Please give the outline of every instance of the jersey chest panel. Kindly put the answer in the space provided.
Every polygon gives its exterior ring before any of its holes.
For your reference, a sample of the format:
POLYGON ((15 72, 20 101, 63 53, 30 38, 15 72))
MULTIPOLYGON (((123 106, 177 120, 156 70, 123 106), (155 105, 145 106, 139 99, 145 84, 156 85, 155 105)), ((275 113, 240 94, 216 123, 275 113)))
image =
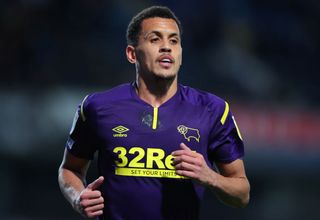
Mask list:
POLYGON ((155 117, 153 107, 140 105, 132 107, 118 105, 107 111, 100 111, 99 116, 98 125, 101 129, 98 135, 101 141, 100 152, 112 160, 116 175, 154 177, 160 177, 179 178, 174 172, 174 168, 172 164, 173 157, 171 153, 176 150, 180 149, 180 143, 184 143, 193 150, 201 153, 207 158, 208 130, 205 126, 204 122, 208 121, 208 116, 196 108, 182 108, 177 108, 174 106, 170 106, 159 108, 157 117, 155 117), (153 128, 154 120, 156 120, 156 128, 153 128))

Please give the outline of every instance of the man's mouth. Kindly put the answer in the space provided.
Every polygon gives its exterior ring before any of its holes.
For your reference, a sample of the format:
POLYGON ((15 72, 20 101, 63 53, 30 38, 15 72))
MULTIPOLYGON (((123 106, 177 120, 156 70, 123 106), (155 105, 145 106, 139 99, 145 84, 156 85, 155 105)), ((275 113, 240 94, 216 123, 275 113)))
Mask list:
POLYGON ((171 56, 167 55, 163 55, 165 56, 161 56, 158 60, 160 64, 160 65, 166 68, 172 67, 171 66, 174 62, 174 60, 171 56))
POLYGON ((172 63, 172 61, 170 59, 166 58, 159 61, 167 63, 172 63))

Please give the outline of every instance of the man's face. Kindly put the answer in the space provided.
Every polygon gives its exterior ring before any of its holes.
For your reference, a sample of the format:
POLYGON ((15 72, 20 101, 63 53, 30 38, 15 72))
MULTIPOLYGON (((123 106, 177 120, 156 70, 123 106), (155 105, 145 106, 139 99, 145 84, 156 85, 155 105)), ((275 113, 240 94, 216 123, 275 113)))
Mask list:
POLYGON ((180 67, 182 60, 182 51, 180 34, 179 29, 176 23, 173 19, 169 19, 161 18, 155 17, 157 18, 149 18, 143 21, 141 25, 142 29, 139 38, 138 44, 135 50, 136 54, 136 65, 139 75, 152 74, 159 78, 167 79, 171 79, 176 77, 180 67))

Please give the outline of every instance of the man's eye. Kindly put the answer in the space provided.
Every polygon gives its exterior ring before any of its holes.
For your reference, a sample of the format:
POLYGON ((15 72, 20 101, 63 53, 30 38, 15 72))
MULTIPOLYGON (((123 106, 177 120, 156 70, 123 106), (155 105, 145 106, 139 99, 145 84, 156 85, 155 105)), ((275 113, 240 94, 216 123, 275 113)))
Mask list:
POLYGON ((171 39, 170 41, 171 45, 172 43, 173 45, 178 44, 179 41, 176 39, 171 39))
POLYGON ((175 40, 171 40, 172 45, 173 44, 176 44, 177 42, 177 40, 173 39, 175 40))
POLYGON ((151 43, 154 43, 159 41, 159 38, 152 38, 151 41, 151 43))

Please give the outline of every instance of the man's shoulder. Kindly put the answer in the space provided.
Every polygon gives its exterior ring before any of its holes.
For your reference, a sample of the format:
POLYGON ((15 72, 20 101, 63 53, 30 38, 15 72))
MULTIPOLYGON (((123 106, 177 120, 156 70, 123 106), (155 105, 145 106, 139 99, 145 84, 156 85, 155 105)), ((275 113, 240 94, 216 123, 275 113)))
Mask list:
POLYGON ((225 105, 225 100, 218 96, 210 92, 188 86, 180 85, 180 89, 183 100, 190 103, 190 104, 195 105, 205 106, 211 108, 215 108, 219 106, 224 107, 225 105))
POLYGON ((105 105, 110 104, 116 101, 120 101, 125 99, 129 99, 131 96, 131 84, 129 83, 125 83, 127 84, 122 84, 107 90, 92 93, 87 96, 86 97, 83 103, 86 107, 90 106, 93 107, 97 107, 105 105))

